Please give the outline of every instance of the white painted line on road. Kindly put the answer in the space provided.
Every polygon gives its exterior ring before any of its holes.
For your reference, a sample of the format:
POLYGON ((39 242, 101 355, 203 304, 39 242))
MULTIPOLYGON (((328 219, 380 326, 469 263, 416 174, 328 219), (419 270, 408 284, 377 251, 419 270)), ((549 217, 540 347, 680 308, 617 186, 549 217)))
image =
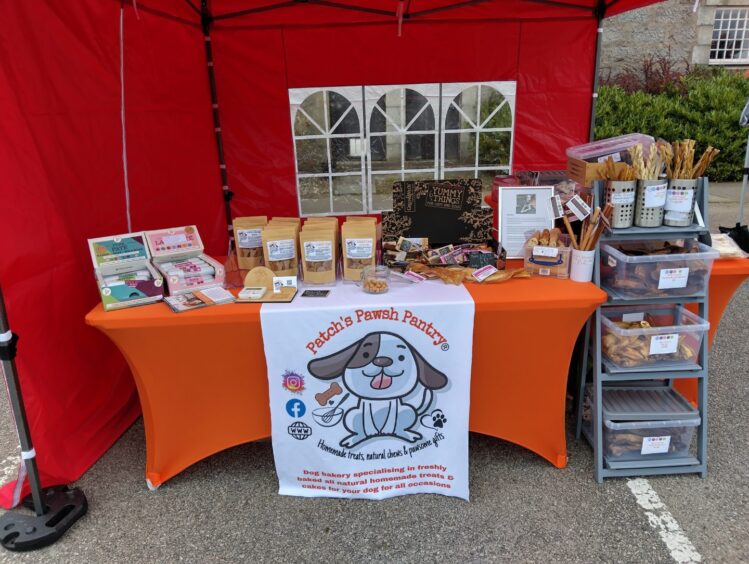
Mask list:
POLYGON ((656 530, 669 551, 674 561, 680 564, 689 564, 702 562, 702 558, 663 502, 652 488, 647 478, 629 479, 627 485, 635 497, 639 506, 644 509, 651 527, 656 530))

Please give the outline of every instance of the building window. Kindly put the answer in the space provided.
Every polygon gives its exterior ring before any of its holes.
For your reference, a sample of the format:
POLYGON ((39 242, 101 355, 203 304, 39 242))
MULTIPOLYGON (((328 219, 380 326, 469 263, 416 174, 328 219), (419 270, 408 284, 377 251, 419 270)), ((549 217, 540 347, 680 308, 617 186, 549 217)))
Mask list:
POLYGON ((301 214, 306 215, 322 215, 344 213, 362 213, 365 209, 363 183, 365 164, 363 150, 363 130, 361 120, 361 88, 343 88, 319 90, 298 89, 292 95, 291 104, 298 192, 301 214))
POLYGON ((442 130, 442 178, 448 179, 469 177, 481 179, 484 192, 490 193, 493 178, 499 174, 509 174, 511 169, 513 138, 513 111, 510 100, 514 99, 514 85, 491 86, 486 84, 464 85, 443 85, 444 122, 442 130))
POLYGON ((512 165, 515 82, 493 82, 351 87, 289 90, 300 215, 314 215, 370 213, 391 209, 392 183, 402 180, 480 178, 486 191, 490 191, 494 175, 510 173, 512 165))
POLYGON ((370 211, 383 211, 391 208, 393 183, 400 180, 437 179, 437 122, 435 109, 429 99, 427 89, 437 85, 418 86, 410 85, 406 87, 365 87, 365 100, 377 100, 372 108, 367 107, 369 142, 368 146, 370 211))
POLYGON ((749 27, 749 8, 717 8, 715 14, 713 28, 709 63, 714 64, 749 64, 749 39, 747 31, 749 27))

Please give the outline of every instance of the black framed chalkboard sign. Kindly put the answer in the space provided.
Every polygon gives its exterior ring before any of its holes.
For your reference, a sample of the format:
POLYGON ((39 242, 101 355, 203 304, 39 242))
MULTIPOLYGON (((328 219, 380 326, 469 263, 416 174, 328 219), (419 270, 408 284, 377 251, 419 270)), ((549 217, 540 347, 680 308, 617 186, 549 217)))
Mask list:
POLYGON ((482 243, 491 239, 492 217, 492 209, 482 207, 482 183, 480 179, 458 179, 438 181, 404 181, 393 183, 393 212, 383 212, 383 234, 387 236, 424 237, 428 238, 431 246, 452 243, 482 243))

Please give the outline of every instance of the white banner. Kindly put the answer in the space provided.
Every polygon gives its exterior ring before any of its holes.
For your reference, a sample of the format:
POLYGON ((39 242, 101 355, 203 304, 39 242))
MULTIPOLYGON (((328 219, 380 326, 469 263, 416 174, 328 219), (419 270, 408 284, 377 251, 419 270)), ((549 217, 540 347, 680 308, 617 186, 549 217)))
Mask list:
POLYGON ((263 304, 261 318, 269 381, 273 448, 281 495, 380 499, 413 493, 436 493, 468 499, 468 422, 473 331, 474 303, 465 288, 431 281, 407 286, 401 284, 384 295, 369 295, 353 284, 337 284, 327 298, 297 298, 290 304, 263 304))

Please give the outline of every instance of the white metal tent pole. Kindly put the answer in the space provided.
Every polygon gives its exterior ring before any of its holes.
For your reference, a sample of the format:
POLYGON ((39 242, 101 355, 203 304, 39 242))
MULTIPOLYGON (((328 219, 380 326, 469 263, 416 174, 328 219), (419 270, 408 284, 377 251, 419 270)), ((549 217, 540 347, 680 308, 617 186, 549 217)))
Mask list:
POLYGON ((603 29, 603 21, 605 16, 606 6, 604 0, 599 0, 595 13, 597 20, 597 26, 595 52, 595 60, 594 67, 592 95, 590 116, 589 137, 589 141, 593 141, 595 137, 595 127, 599 82, 600 64, 601 60, 603 29))
POLYGON ((744 220, 744 210, 747 187, 749 179, 749 135, 747 141, 742 184, 742 188, 740 196, 739 209, 737 221, 737 225, 741 225, 744 220))

